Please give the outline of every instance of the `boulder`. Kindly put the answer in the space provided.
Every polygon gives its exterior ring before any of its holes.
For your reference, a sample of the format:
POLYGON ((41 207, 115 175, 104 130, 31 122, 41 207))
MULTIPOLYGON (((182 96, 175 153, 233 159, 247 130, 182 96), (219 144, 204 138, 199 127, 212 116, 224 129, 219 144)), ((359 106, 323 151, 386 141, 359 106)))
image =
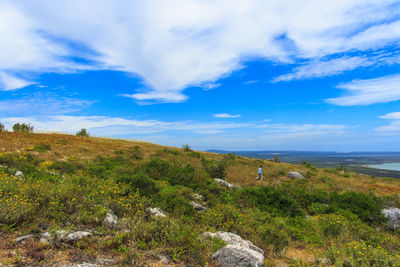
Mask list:
POLYGON ((41 233, 39 237, 39 242, 46 244, 49 244, 52 239, 51 235, 47 232, 43 233, 41 233))
POLYGON ((92 236, 92 233, 87 231, 75 231, 77 232, 72 232, 65 236, 62 240, 68 242, 73 242, 82 239, 86 237, 88 237, 92 236))
POLYGON ((22 171, 16 171, 14 175, 16 177, 24 177, 24 175, 22 171))
POLYGON ((201 201, 205 198, 200 194, 195 193, 194 196, 195 199, 199 201, 201 201))
POLYGON ((243 247, 236 245, 228 245, 216 251, 212 256, 215 261, 222 266, 231 267, 238 266, 249 267, 247 266, 256 267, 263 266, 264 259, 263 255, 255 251, 248 248, 243 247))
POLYGON ((149 215, 156 217, 166 217, 166 215, 162 210, 158 208, 154 208, 148 207, 147 209, 146 207, 146 211, 150 214, 149 215))
POLYGON ((399 208, 391 207, 392 208, 383 209, 382 212, 384 215, 388 220, 388 227, 393 230, 395 230, 400 227, 400 210, 399 208))
POLYGON ((207 236, 214 238, 218 238, 222 240, 228 244, 217 251, 212 255, 215 260, 222 266, 262 266, 264 261, 263 250, 254 245, 253 243, 247 240, 243 240, 240 236, 232 233, 219 231, 215 233, 207 232, 202 235, 207 236))
POLYGON ((208 209, 199 203, 192 201, 191 200, 191 204, 196 211, 204 211, 208 209))
POLYGON ((115 229, 116 228, 118 223, 118 219, 116 215, 110 210, 111 211, 108 211, 103 221, 103 225, 111 229, 115 229))
POLYGON ((303 175, 301 173, 294 171, 290 172, 289 171, 288 176, 289 178, 298 179, 304 179, 303 175))
POLYGON ((14 239, 14 242, 19 243, 25 243, 26 241, 30 241, 29 240, 34 238, 34 235, 30 234, 24 236, 22 236, 14 239))
POLYGON ((235 189, 239 187, 240 186, 233 185, 229 183, 224 180, 215 178, 214 181, 216 182, 222 186, 223 186, 230 189, 235 189))

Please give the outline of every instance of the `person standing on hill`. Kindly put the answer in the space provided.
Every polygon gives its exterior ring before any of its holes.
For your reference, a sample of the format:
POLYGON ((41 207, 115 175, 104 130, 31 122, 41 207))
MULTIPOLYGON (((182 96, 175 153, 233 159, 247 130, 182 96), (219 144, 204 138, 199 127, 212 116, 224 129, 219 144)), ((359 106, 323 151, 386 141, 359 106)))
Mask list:
POLYGON ((262 177, 263 179, 262 174, 262 166, 260 165, 258 169, 258 180, 262 181, 262 177))

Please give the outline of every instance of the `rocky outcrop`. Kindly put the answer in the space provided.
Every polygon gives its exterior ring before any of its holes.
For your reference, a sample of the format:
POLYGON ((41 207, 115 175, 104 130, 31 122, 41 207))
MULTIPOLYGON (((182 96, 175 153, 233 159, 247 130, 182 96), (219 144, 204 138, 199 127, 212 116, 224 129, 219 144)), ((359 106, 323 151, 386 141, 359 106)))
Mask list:
POLYGON ((146 209, 146 213, 147 211, 149 215, 156 217, 166 217, 166 215, 162 210, 158 208, 153 208, 149 207, 147 208, 146 209))
POLYGON ((391 207, 392 208, 387 208, 382 210, 382 212, 384 215, 388 220, 388 224, 387 224, 390 229, 395 230, 399 228, 400 226, 400 210, 399 208, 391 207))
POLYGON ((208 209, 201 204, 193 201, 191 201, 191 204, 196 211, 204 211, 208 209))
POLYGON ((113 229, 117 228, 118 223, 118 219, 116 215, 110 210, 111 211, 108 211, 103 221, 103 226, 107 227, 108 228, 113 229))
POLYGON ((239 187, 240 186, 233 185, 229 183, 224 180, 215 178, 214 181, 216 182, 222 186, 223 186, 230 189, 235 189, 239 187))
POLYGON ((262 266, 264 260, 263 251, 248 240, 244 240, 239 236, 235 234, 227 232, 217 232, 215 233, 207 232, 203 234, 203 236, 215 238, 219 238, 228 244, 217 251, 212 255, 213 259, 217 261, 221 266, 256 266, 254 267, 262 266))
POLYGON ((288 177, 294 179, 304 179, 303 175, 301 173, 294 171, 288 173, 288 177))

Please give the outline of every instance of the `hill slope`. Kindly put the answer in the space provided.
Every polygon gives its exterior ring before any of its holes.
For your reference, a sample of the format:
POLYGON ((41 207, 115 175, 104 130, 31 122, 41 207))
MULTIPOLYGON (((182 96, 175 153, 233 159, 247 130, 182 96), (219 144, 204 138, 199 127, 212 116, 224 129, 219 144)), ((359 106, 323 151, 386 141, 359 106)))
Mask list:
POLYGON ((75 262, 94 262, 107 257, 109 263, 117 266, 137 264, 155 265, 160 264, 160 257, 171 264, 201 266, 214 264, 211 254, 225 244, 217 240, 199 239, 202 233, 208 231, 226 231, 235 233, 259 246, 265 253, 265 264, 299 264, 294 258, 313 264, 319 264, 322 258, 326 264, 349 264, 353 266, 376 263, 399 264, 398 257, 400 239, 396 233, 387 229, 385 219, 381 213, 382 207, 399 205, 400 181, 387 178, 375 178, 350 172, 343 173, 334 169, 319 169, 312 166, 285 164, 227 155, 193 151, 155 145, 150 143, 98 138, 86 138, 56 134, 32 134, 0 132, 0 221, 1 227, 0 264, 30 264, 34 266, 41 263, 56 264, 75 262), (31 237, 23 244, 11 241, 22 234, 49 234, 56 237, 59 230, 89 230, 93 236, 76 241, 64 242, 53 238, 47 243, 31 237), (110 211, 121 220, 117 227, 107 227, 103 220, 110 211), (145 211, 147 207, 159 207, 167 214, 167 218, 154 218, 145 211), (214 178, 224 179, 230 183, 241 187, 235 190, 224 188, 215 182, 214 178), (299 180, 287 178, 288 171, 299 171, 306 179, 299 180), (264 179, 261 183, 255 179, 258 165, 264 165, 264 179), (14 175, 17 171, 22 171, 23 177, 14 175), (200 204, 204 209, 193 206, 193 202, 200 204))

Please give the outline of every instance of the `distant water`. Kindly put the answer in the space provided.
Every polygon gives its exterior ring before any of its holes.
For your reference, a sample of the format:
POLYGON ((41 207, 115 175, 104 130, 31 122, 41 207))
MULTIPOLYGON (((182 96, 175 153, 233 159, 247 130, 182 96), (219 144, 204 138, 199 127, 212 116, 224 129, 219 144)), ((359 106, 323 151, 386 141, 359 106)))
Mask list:
POLYGON ((392 170, 396 171, 400 171, 400 163, 384 163, 382 164, 370 165, 366 165, 369 167, 379 169, 392 170))

